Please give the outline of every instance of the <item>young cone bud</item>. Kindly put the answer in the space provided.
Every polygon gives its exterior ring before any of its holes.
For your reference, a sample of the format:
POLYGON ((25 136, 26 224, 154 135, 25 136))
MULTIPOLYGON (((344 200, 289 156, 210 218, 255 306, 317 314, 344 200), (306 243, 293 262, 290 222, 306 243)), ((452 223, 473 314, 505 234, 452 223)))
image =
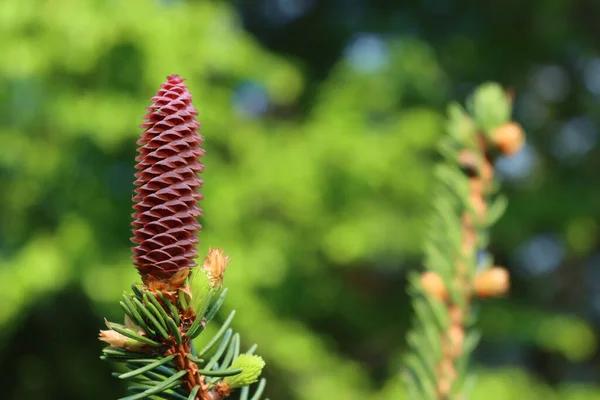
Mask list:
POLYGON ((508 291, 510 284, 509 274, 504 268, 498 267, 493 267, 476 276, 474 285, 476 294, 481 297, 492 297, 504 294, 508 291))
POLYGON ((196 132, 201 124, 194 118, 199 114, 191 103, 192 96, 178 75, 170 75, 152 100, 152 104, 141 127, 145 129, 138 141, 137 170, 136 174, 133 221, 134 263, 145 283, 151 276, 159 280, 167 280, 180 270, 193 267, 196 254, 197 235, 201 227, 197 219, 202 213, 197 202, 203 198, 198 190, 204 184, 197 174, 205 169, 198 159, 205 154, 202 148, 203 138, 196 132))
POLYGON ((227 377, 222 381, 230 386, 229 387, 233 389, 249 385, 257 381, 265 365, 264 360, 259 356, 247 354, 240 354, 233 362, 230 369, 236 369, 241 368, 242 372, 237 375, 227 377))
POLYGON ((520 125, 514 122, 509 122, 498 127, 492 134, 492 141, 497 148, 505 155, 513 155, 521 149, 525 141, 525 137, 522 129, 520 125))
POLYGON ((139 350, 145 347, 145 345, 133 339, 127 337, 115 331, 111 330, 100 330, 99 340, 100 340, 109 344, 116 347, 122 348, 128 350, 139 350))
POLYGON ((449 307, 450 323, 453 325, 462 325, 463 323, 464 317, 463 312, 458 306, 454 305, 449 307))
POLYGON ((426 271, 421 277, 421 283, 425 291, 435 297, 441 300, 447 299, 448 295, 444 282, 441 277, 437 274, 430 271, 426 271))

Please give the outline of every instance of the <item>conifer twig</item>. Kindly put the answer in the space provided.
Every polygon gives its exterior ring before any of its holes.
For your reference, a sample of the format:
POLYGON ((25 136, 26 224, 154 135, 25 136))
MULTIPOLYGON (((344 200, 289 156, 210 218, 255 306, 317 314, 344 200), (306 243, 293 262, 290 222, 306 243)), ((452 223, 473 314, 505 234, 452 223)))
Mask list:
MULTIPOLYGON (((155 396, 193 400, 220 400, 230 395, 233 390, 256 383, 265 364, 261 357, 249 354, 239 355, 240 339, 229 327, 233 317, 233 312, 210 342, 200 353, 194 351, 192 342, 212 320, 224 302, 228 290, 222 288, 224 272, 231 259, 220 249, 210 249, 201 268, 194 268, 200 227, 197 218, 203 214, 197 203, 203 198, 199 191, 203 184, 198 175, 205 168, 198 158, 204 156, 203 137, 198 134, 199 123, 195 117, 199 114, 191 102, 191 95, 179 75, 170 75, 153 98, 142 126, 144 130, 138 143, 133 221, 134 263, 144 284, 132 286, 132 293, 125 293, 120 304, 125 314, 125 325, 107 322, 108 330, 100 331, 100 340, 111 345, 103 350, 103 359, 123 363, 130 371, 117 376, 137 385, 128 388, 136 394, 120 400, 134 400, 155 396)), ((258 383, 253 399, 259 400, 265 385, 264 379, 258 383)))
POLYGON ((508 274, 504 268, 494 267, 492 258, 485 253, 489 234, 489 228, 502 213, 506 203, 504 198, 496 196, 493 162, 499 152, 506 155, 514 154, 524 143, 522 128, 509 120, 512 102, 497 84, 484 84, 469 98, 468 113, 456 104, 449 108, 448 133, 440 147, 445 159, 438 169, 439 188, 434 201, 435 210, 425 247, 425 264, 427 271, 412 279, 411 292, 416 313, 415 329, 407 335, 412 351, 408 358, 408 381, 411 398, 433 400, 463 400, 467 397, 464 390, 467 362, 477 340, 477 333, 472 329, 473 319, 471 308, 473 297, 486 297, 502 295, 508 290, 509 282, 508 274))

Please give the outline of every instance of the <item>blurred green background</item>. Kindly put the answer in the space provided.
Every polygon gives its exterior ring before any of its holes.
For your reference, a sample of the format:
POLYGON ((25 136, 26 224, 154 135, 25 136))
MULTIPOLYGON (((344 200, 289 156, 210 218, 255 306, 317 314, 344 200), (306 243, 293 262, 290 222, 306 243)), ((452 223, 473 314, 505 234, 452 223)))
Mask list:
POLYGON ((231 292, 222 315, 232 308, 239 310, 234 323, 247 347, 256 341, 267 363, 268 395, 273 399, 406 399, 399 376, 412 311, 405 290, 407 272, 420 266, 422 229, 429 210, 435 144, 443 132, 445 105, 454 98, 461 101, 478 84, 491 79, 516 90, 515 117, 528 132, 528 144, 516 157, 497 161, 498 174, 511 202, 507 213, 495 228, 491 251, 513 274, 513 289, 510 298, 483 302, 478 308, 483 338, 473 361, 473 400, 540 399, 600 399, 600 238, 600 149, 597 142, 600 110, 600 3, 590 0, 491 0, 484 3, 460 0, 258 0, 254 1, 160 0, 0 0, 0 398, 4 399, 113 399, 126 393, 120 382, 110 376, 112 366, 99 360, 102 344, 95 339, 105 317, 120 319, 119 295, 138 279, 130 262, 129 233, 135 144, 146 105, 167 75, 177 73, 186 78, 199 112, 207 149, 201 242, 202 255, 209 246, 224 248, 233 258, 225 278, 231 292))

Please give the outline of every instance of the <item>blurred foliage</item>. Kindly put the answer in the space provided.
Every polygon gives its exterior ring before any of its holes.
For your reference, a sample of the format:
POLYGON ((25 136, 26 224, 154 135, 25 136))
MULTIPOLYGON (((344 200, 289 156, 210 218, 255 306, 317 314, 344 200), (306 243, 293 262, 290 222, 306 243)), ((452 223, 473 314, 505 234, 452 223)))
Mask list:
POLYGON ((405 292, 407 271, 419 266, 421 238, 428 209, 437 141, 442 132, 443 108, 450 99, 461 99, 475 84, 488 79, 516 88, 516 119, 523 123, 531 141, 514 162, 498 161, 511 205, 492 236, 492 252, 514 272, 512 300, 488 302, 479 309, 484 336, 475 361, 482 369, 472 399, 590 399, 600 396, 598 339, 600 274, 597 173, 598 164, 597 127, 600 64, 597 25, 600 9, 588 0, 533 1, 526 4, 496 0, 475 6, 459 1, 414 1, 402 7, 391 1, 358 2, 282 0, 247 2, 155 0, 3 0, 0 4, 0 325, 0 379, 5 399, 115 398, 125 392, 110 376, 110 367, 96 358, 102 345, 95 340, 104 315, 115 320, 120 314, 115 300, 138 278, 130 263, 129 234, 135 143, 147 102, 167 75, 177 73, 186 78, 199 112, 207 148, 201 254, 210 246, 224 248, 233 259, 225 279, 231 291, 221 317, 233 308, 240 310, 233 325, 250 344, 256 341, 267 364, 268 396, 274 399, 405 399, 398 373, 411 311, 405 292))

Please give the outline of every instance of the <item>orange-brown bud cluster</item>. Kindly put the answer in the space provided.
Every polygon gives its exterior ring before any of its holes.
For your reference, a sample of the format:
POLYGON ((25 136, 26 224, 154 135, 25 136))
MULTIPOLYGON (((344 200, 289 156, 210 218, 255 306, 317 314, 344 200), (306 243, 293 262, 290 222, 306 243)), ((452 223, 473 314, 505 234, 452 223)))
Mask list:
MULTIPOLYGON (((500 296, 508 292, 510 285, 510 279, 507 270, 501 267, 492 267, 476 275, 473 285, 473 291, 477 297, 495 297, 500 296)), ((427 271, 421 275, 421 284, 426 292, 443 301, 448 300, 448 291, 442 278, 436 272, 427 271)))
POLYGON ((424 290, 428 293, 434 297, 444 301, 448 299, 448 292, 446 288, 445 284, 442 278, 435 272, 427 271, 421 275, 421 284, 424 290))
POLYGON ((474 292, 480 297, 495 297, 500 296, 508 292, 510 285, 510 280, 508 272, 506 269, 499 267, 493 267, 484 271, 480 274, 476 276, 474 284, 474 292))
POLYGON ((522 127, 518 124, 514 122, 510 122, 504 124, 499 127, 492 133, 491 138, 494 145, 505 155, 512 155, 518 152, 522 147, 524 145, 525 139, 524 133, 522 127))

